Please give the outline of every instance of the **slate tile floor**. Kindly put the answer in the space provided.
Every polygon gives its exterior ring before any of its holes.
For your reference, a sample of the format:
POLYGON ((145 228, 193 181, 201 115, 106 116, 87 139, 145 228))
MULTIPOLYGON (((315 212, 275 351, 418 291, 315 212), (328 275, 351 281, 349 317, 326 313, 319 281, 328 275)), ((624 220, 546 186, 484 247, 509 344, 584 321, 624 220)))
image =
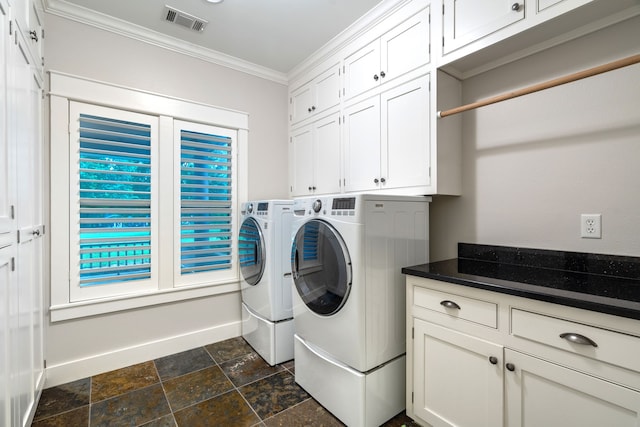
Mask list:
MULTIPOLYGON (((139 426, 152 427, 247 426, 268 427, 323 426, 343 426, 343 424, 320 405, 294 382, 294 361, 271 367, 241 338, 238 337, 43 390, 32 427, 58 427, 139 426)), ((386 423, 384 427, 418 426, 403 413, 386 423)))

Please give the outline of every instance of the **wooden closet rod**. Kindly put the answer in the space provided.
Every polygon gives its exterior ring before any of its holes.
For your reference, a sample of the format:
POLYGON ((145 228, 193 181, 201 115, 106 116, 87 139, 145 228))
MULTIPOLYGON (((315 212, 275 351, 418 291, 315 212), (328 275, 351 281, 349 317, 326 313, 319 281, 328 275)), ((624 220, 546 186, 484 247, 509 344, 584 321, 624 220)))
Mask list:
POLYGON ((582 79, 638 63, 640 63, 640 54, 628 57, 595 67, 537 84, 528 87, 489 98, 444 111, 438 111, 437 117, 442 118, 495 103, 525 95, 582 79))

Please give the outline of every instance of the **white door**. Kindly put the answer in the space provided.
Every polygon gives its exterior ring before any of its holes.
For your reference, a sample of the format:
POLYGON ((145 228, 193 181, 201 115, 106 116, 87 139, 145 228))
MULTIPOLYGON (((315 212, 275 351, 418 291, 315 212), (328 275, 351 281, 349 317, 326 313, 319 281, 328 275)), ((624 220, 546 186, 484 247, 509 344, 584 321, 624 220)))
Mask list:
POLYGON ((429 7, 400 24, 382 36, 380 44, 381 48, 381 70, 384 74, 381 79, 382 84, 392 80, 429 63, 430 59, 430 40, 429 7))
POLYGON ((430 184, 430 156, 429 77, 428 75, 381 94, 381 136, 382 170, 381 175, 385 182, 381 184, 381 188, 393 188, 419 186, 425 186, 430 184))
POLYGON ((313 193, 313 130, 311 125, 308 125, 292 131, 290 142, 291 181, 291 192, 292 196, 298 196, 313 193))
POLYGON ((640 425, 640 392, 549 362, 508 349, 505 352, 505 361, 508 365, 505 377, 506 424, 510 427, 600 427, 605 426, 628 427, 636 427, 640 425))
POLYGON ((341 161, 340 130, 339 113, 336 113, 314 123, 314 156, 313 154, 314 164, 313 169, 315 173, 314 185, 315 187, 314 194, 322 194, 339 193, 341 190, 341 161))
POLYGON ((308 118, 311 114, 311 107, 313 103, 313 87, 311 81, 291 93, 290 104, 290 120, 292 124, 308 118))
POLYGON ((13 422, 24 426, 34 408, 35 398, 43 384, 43 302, 42 298, 43 274, 43 250, 42 173, 43 169, 41 127, 42 86, 36 66, 31 61, 26 42, 20 33, 16 33, 16 44, 12 46, 10 58, 9 97, 12 107, 9 117, 10 143, 15 144, 16 160, 15 180, 16 186, 16 223, 18 234, 16 265, 16 288, 9 291, 11 301, 9 316, 11 335, 10 367, 13 422))
MULTIPOLYGON (((7 77, 7 73, 6 60, 0 66, 0 244, 4 240, 2 235, 8 233, 13 229, 12 210, 14 203, 13 181, 15 161, 13 159, 13 152, 9 143, 9 138, 7 126, 7 108, 8 104, 7 77)), ((10 41, 9 32, 9 28, 8 5, 5 0, 0 0, 0 57, 7 58, 9 54, 9 45, 10 41)))
POLYGON ((345 98, 349 98, 364 92, 379 85, 380 83, 380 40, 377 39, 345 58, 344 63, 345 71, 344 76, 345 98))
POLYGON ((488 35, 524 18, 524 0, 444 0, 443 34, 444 38, 444 44, 443 49, 445 54, 488 35))
POLYGON ((12 307, 14 301, 11 297, 11 293, 17 288, 16 275, 14 270, 15 262, 15 246, 0 247, 0 425, 5 426, 11 426, 11 406, 12 402, 11 395, 12 388, 10 370, 11 365, 10 360, 11 356, 14 352, 11 345, 10 314, 17 311, 17 307, 12 307))
POLYGON ((414 319, 414 410, 415 414, 435 427, 494 427, 503 425, 503 350, 502 346, 423 321, 419 319, 414 319))
POLYGON ((340 68, 338 63, 313 80, 314 94, 314 102, 312 106, 312 112, 316 114, 335 106, 339 104, 340 100, 340 68))
POLYGON ((379 188, 381 179, 380 170, 380 97, 376 96, 344 109, 345 175, 345 191, 365 191, 379 188))

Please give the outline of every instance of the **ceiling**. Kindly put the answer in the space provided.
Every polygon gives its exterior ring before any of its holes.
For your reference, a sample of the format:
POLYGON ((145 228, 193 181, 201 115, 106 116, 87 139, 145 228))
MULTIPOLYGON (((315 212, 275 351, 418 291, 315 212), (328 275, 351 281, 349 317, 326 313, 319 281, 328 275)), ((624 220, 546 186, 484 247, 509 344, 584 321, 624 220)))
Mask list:
POLYGON ((158 38, 209 54, 226 56, 279 73, 286 74, 380 2, 380 0, 225 0, 218 5, 199 0, 45 0, 45 11, 90 23, 99 22, 101 27, 125 28, 148 39, 158 38), (166 20, 165 5, 208 22, 201 33, 166 20))

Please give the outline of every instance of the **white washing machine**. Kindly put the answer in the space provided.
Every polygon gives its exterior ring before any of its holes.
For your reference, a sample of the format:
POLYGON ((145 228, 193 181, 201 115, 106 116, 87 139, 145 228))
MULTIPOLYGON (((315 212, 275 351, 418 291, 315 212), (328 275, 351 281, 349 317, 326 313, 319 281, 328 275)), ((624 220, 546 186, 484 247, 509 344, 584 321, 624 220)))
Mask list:
POLYGON ((405 281, 401 271, 402 267, 428 262, 429 197, 369 195, 341 196, 296 199, 293 206, 292 243, 293 306, 296 335, 294 345, 296 382, 348 426, 378 426, 405 409, 405 281))
POLYGON ((242 221, 238 239, 238 252, 241 275, 242 315, 242 335, 264 360, 273 365, 293 359, 293 340, 294 328, 292 308, 291 282, 290 241, 293 202, 288 200, 264 200, 244 203, 241 208, 242 221))

